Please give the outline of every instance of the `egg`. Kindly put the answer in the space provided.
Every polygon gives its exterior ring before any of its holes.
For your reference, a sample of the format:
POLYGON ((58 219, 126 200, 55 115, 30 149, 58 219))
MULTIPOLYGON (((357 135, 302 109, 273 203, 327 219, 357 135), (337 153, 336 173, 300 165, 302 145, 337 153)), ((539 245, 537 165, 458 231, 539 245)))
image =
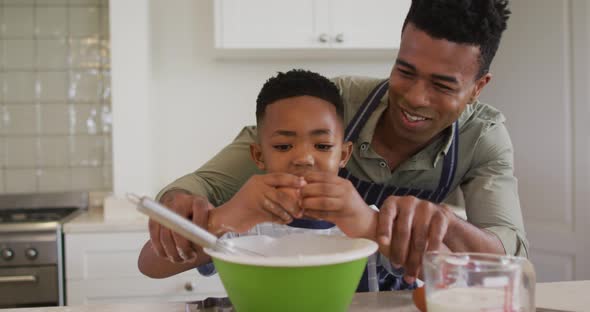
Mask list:
MULTIPOLYGON (((300 198, 300 194, 299 189, 287 187, 282 187, 277 189, 279 190, 279 191, 286 194, 292 198, 296 200, 298 200, 297 201, 299 205, 300 198)), ((293 216, 294 217, 298 218, 302 217, 302 212, 300 211, 301 212, 293 216)))
POLYGON ((281 187, 276 189, 279 190, 279 191, 288 195, 292 198, 295 199, 299 199, 299 189, 287 187, 281 187))

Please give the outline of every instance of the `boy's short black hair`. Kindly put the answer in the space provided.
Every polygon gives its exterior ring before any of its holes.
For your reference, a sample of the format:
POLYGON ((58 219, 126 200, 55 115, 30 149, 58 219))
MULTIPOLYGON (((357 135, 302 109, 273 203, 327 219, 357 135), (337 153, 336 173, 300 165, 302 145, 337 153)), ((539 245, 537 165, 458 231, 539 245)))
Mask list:
POLYGON ((279 100, 292 97, 303 96, 311 96, 319 98, 333 104, 340 119, 343 119, 343 104, 340 92, 336 85, 327 78, 317 73, 300 69, 294 69, 284 73, 280 72, 275 76, 268 79, 262 88, 257 98, 256 115, 257 123, 260 124, 264 117, 267 106, 279 100))
POLYGON ((488 72, 492 61, 498 48, 502 34, 506 27, 510 13, 507 0, 413 0, 404 24, 404 28, 409 22, 417 28, 435 38, 442 39, 457 43, 478 46, 480 50, 479 63, 480 67, 476 78, 480 78, 488 72))

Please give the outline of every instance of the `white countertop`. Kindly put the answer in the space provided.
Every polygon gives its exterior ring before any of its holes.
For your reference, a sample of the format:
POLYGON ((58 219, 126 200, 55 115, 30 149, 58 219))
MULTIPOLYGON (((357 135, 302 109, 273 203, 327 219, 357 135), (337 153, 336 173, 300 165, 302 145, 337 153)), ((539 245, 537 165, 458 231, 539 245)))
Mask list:
MULTIPOLYGON (((402 312, 420 312, 413 304, 410 292, 382 292, 380 293, 360 293, 356 294, 350 307, 349 311, 402 312)), ((186 312, 186 305, 182 303, 155 304, 121 304, 95 305, 64 307, 38 308, 14 309, 0 310, 4 312, 103 312, 163 312, 186 312)))
POLYGON ((590 280, 585 280, 583 281, 575 281, 546 283, 538 283, 536 286, 535 296, 536 306, 538 307, 570 311, 590 311, 590 280))
MULTIPOLYGON (((570 311, 590 311, 590 280, 585 281, 577 281, 550 283, 541 283, 537 284, 536 293, 536 302, 537 308, 543 308, 570 311)), ((172 312, 185 312, 185 304, 181 303, 145 303, 143 304, 124 304, 96 305, 61 307, 39 308, 13 309, 1 310, 4 312, 97 312, 101 311, 110 312, 157 312, 161 311, 172 312)), ((372 311, 379 312, 383 311, 398 312, 414 312, 418 311, 413 305, 410 292, 401 292, 360 293, 356 294, 350 307, 349 311, 372 311)))
POLYGON ((133 215, 123 215, 119 218, 113 217, 109 218, 105 218, 104 210, 101 206, 96 208, 92 208, 87 212, 83 213, 64 224, 63 229, 64 233, 91 233, 114 232, 148 232, 148 218, 140 213, 133 215))

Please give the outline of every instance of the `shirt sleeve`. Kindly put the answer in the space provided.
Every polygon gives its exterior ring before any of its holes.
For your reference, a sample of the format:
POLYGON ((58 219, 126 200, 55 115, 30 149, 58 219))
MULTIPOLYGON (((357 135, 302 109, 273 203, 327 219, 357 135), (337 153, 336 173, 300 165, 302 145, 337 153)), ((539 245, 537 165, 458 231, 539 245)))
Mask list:
POLYGON ((157 197, 158 201, 161 196, 169 190, 178 189, 184 190, 193 194, 205 196, 214 206, 218 206, 228 201, 252 175, 263 173, 256 166, 250 155, 250 144, 256 141, 256 126, 244 127, 234 141, 224 148, 216 155, 196 171, 180 178, 170 184, 160 191, 157 197))
POLYGON ((216 269, 213 263, 212 262, 208 262, 210 263, 207 263, 197 267, 196 269, 199 274, 203 276, 208 277, 213 275, 217 273, 216 269))
POLYGON ((472 168, 467 172, 461 185, 464 195, 467 219, 471 223, 497 236, 503 245, 506 254, 528 257, 528 242, 526 238, 518 193, 517 180, 513 172, 513 149, 508 132, 503 123, 498 123, 491 126, 489 130, 480 138, 475 148, 472 168))

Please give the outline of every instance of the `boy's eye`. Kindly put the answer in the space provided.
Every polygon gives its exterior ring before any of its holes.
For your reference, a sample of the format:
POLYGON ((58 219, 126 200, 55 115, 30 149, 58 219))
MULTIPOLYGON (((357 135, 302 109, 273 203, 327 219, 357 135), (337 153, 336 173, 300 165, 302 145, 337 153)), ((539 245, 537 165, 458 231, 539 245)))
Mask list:
POLYGON ((333 145, 327 144, 317 144, 315 145, 318 150, 324 151, 328 151, 332 149, 333 145))
POLYGON ((289 144, 276 144, 278 145, 273 145, 273 148, 279 151, 287 151, 293 146, 289 144))

